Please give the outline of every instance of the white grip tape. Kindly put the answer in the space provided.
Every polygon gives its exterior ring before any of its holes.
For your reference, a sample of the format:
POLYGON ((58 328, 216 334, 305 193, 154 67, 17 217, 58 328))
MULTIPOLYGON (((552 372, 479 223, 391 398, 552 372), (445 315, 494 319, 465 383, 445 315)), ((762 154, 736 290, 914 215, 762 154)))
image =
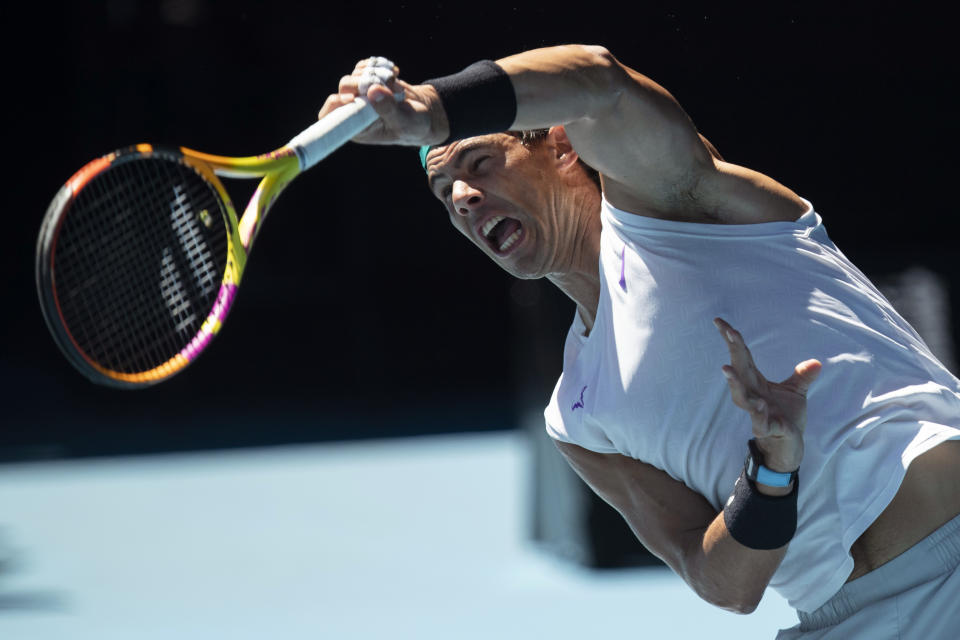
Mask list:
POLYGON ((373 108, 365 99, 355 98, 353 102, 336 109, 291 139, 287 145, 295 150, 300 163, 300 170, 304 171, 315 165, 377 120, 379 116, 373 108))
MULTIPOLYGON (((359 96, 354 101, 335 110, 290 140, 287 146, 294 149, 300 162, 301 171, 309 169, 362 131, 379 117, 365 97, 370 87, 375 84, 387 84, 394 76, 394 65, 389 59, 374 56, 368 59, 367 64, 362 71, 358 85, 359 96)), ((404 100, 404 92, 400 91, 394 95, 398 102, 404 100)))

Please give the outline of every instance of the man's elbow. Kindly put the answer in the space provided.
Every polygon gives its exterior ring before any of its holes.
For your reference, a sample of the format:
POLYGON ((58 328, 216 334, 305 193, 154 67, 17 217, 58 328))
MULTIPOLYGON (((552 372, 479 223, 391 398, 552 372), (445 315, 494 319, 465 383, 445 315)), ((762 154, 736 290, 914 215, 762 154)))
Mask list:
POLYGON ((610 51, 605 47, 598 45, 578 45, 586 66, 594 70, 594 74, 602 76, 606 78, 608 83, 612 77, 620 78, 623 74, 622 67, 610 51))
POLYGON ((746 615, 753 613, 757 608, 759 604, 759 601, 755 602, 739 602, 729 606, 721 607, 726 610, 737 614, 746 615))
POLYGON ((699 552, 685 556, 686 562, 682 564, 678 572, 701 599, 715 606, 734 613, 749 614, 756 610, 765 592, 768 581, 748 572, 740 573, 728 564, 721 566, 712 566, 708 571, 702 564, 703 557, 699 552))
POLYGON ((616 63, 616 60, 607 48, 601 45, 580 45, 581 47, 586 53, 595 58, 598 64, 606 66, 616 63))
POLYGON ((599 111, 608 109, 617 103, 619 98, 631 83, 630 77, 624 68, 607 48, 599 45, 571 45, 575 51, 574 55, 577 60, 578 74, 581 83, 580 94, 592 97, 593 102, 590 108, 590 112, 595 113, 599 111))
POLYGON ((715 591, 707 593, 697 590, 698 595, 707 602, 724 610, 739 614, 745 615, 753 613, 758 607, 763 595, 762 590, 759 594, 751 592, 735 593, 728 590, 724 591, 715 591))

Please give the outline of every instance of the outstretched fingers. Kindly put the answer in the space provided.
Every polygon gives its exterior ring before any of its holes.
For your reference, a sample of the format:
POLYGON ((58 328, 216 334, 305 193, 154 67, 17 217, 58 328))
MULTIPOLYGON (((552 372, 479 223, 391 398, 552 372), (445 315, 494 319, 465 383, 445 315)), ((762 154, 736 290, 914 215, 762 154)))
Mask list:
POLYGON ((767 406, 763 398, 757 395, 756 390, 752 385, 748 385, 744 380, 740 372, 730 365, 723 365, 722 371, 727 380, 732 399, 737 406, 749 412, 754 417, 760 419, 764 418, 766 414, 767 406))
POLYGON ((770 407, 771 393, 771 384, 758 369, 741 334, 721 318, 715 318, 714 323, 724 338, 730 355, 730 364, 722 366, 722 371, 727 380, 732 399, 735 405, 748 412, 752 421, 755 435, 759 437, 781 436, 786 426, 782 420, 780 406, 770 407))
POLYGON ((811 359, 799 363, 790 377, 781 383, 769 382, 757 368, 742 336, 720 317, 713 320, 724 338, 730 353, 730 364, 722 366, 722 370, 728 382, 732 399, 737 406, 747 411, 751 418, 753 435, 764 455, 768 467, 775 470, 789 471, 799 467, 803 458, 803 435, 806 423, 806 393, 821 371, 821 362, 811 359))
POLYGON ((822 369, 822 364, 817 359, 810 359, 797 364, 791 377, 786 380, 782 383, 785 387, 790 387, 796 392, 805 396, 811 385, 818 377, 822 369))
POLYGON ((726 342, 730 356, 730 366, 732 370, 743 383, 749 387, 755 387, 765 380, 759 372, 754 362, 751 354, 741 334, 721 318, 715 318, 714 322, 726 342))

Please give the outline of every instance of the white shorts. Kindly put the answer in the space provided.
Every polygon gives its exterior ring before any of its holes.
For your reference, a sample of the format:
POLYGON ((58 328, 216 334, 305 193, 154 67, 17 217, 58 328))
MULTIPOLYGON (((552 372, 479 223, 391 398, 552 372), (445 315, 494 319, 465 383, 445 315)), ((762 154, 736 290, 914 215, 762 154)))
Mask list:
POLYGON ((844 585, 832 598, 817 610, 809 613, 797 611, 800 625, 780 631, 776 640, 852 640, 856 639, 883 640, 957 640, 960 635, 960 517, 958 515, 898 557, 865 575, 844 585))

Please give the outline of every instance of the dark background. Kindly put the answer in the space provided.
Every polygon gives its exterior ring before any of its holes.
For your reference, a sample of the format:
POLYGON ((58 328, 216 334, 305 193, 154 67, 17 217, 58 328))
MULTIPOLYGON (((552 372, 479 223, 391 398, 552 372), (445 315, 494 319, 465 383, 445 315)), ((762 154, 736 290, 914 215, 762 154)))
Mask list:
MULTIPOLYGON (((249 155, 275 148, 310 123, 327 95, 360 58, 379 54, 394 59, 409 82, 452 72, 480 58, 496 58, 529 48, 571 42, 604 44, 622 61, 667 86, 727 160, 767 173, 815 203, 837 245, 874 277, 917 263, 944 277, 958 310, 955 179, 956 37, 947 14, 912 3, 748 3, 735 10, 686 3, 582 3, 568 5, 432 2, 391 4, 193 0, 113 0, 59 5, 38 2, 5 7, 6 198, 0 367, 0 460, 21 460, 508 428, 554 381, 572 305, 545 283, 515 283, 448 227, 443 210, 428 192, 414 149, 348 146, 291 185, 273 210, 249 263, 241 294, 222 333, 197 363, 167 383, 136 393, 98 388, 85 381, 59 354, 43 323, 32 282, 36 235, 49 199, 75 170, 94 157, 137 141, 186 146, 225 155, 249 155)), ((254 186, 232 182, 227 184, 241 207, 254 186)))

